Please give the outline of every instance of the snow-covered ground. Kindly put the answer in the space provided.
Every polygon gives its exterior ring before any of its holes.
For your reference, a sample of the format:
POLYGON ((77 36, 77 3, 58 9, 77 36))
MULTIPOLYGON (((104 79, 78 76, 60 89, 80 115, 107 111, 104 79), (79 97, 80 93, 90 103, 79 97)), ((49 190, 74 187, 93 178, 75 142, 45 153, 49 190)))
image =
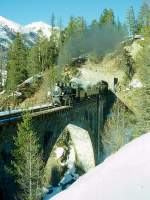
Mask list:
POLYGON ((150 200, 150 132, 134 140, 120 149, 117 153, 107 158, 104 162, 81 177, 73 184, 69 188, 62 192, 52 198, 52 200, 150 200))
MULTIPOLYGON (((48 200, 50 199, 57 194, 67 188, 74 182, 79 178, 79 176, 76 172, 75 163, 76 158, 75 157, 75 153, 73 145, 72 147, 71 145, 70 150, 67 160, 65 162, 61 163, 63 166, 66 165, 68 169, 65 173, 63 178, 61 180, 58 185, 54 187, 52 185, 50 188, 46 189, 46 194, 43 200, 48 200)), ((62 157, 63 152, 63 148, 58 147, 56 150, 57 158, 59 159, 61 155, 62 157)))
POLYGON ((143 85, 140 80, 136 79, 133 79, 129 85, 130 88, 136 88, 134 89, 138 88, 142 88, 143 86, 143 85))

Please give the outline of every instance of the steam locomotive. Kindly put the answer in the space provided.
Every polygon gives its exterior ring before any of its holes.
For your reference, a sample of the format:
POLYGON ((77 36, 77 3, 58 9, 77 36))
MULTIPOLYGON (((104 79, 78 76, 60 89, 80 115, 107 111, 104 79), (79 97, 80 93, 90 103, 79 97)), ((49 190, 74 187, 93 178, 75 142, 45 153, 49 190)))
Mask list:
POLYGON ((99 82, 95 85, 86 87, 86 88, 84 87, 80 84, 76 82, 72 81, 67 84, 61 83, 59 82, 55 84, 54 88, 53 88, 51 93, 52 97, 52 102, 53 106, 57 106, 70 105, 74 104, 74 103, 82 100, 87 98, 91 98, 92 96, 96 96, 99 94, 103 95, 107 93, 108 89, 108 83, 104 81, 99 82))
POLYGON ((82 55, 81 55, 77 57, 72 58, 71 61, 71 65, 74 66, 78 66, 78 67, 83 64, 88 60, 88 55, 84 54, 82 55))

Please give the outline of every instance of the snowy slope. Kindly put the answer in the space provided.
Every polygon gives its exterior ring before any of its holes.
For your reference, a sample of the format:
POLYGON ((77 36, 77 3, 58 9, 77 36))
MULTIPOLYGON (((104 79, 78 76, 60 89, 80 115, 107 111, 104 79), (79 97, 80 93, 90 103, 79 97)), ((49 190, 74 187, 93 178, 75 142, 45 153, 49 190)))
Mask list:
POLYGON ((43 35, 49 38, 51 35, 51 26, 43 22, 36 22, 29 24, 25 26, 23 26, 19 24, 5 18, 1 16, 0 17, 0 46, 3 47, 4 50, 8 50, 7 49, 15 37, 16 33, 19 32, 24 35, 25 41, 25 43, 29 46, 31 46, 36 40, 40 30, 41 32, 42 30, 43 35))
POLYGON ((22 26, 16 23, 1 16, 0 17, 0 24, 1 26, 5 26, 9 28, 11 31, 16 32, 20 32, 22 28, 22 26))
POLYGON ((78 179, 75 183, 66 190, 53 197, 52 200, 112 200, 150 200, 150 133, 148 133, 134 140, 122 148, 115 154, 111 156, 107 159, 101 164, 83 176, 78 179))
POLYGON ((51 27, 47 24, 43 22, 39 21, 41 22, 34 22, 25 26, 24 29, 24 31, 29 32, 33 32, 38 33, 38 31, 42 31, 44 36, 48 37, 48 39, 51 35, 51 27))

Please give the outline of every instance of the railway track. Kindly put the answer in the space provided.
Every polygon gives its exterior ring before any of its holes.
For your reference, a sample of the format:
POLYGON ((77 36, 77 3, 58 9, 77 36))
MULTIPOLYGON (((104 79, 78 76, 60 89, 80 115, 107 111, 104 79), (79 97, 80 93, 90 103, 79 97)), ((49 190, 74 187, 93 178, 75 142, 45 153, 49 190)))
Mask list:
POLYGON ((32 107, 27 109, 23 109, 9 110, 2 112, 0 112, 0 125, 4 125, 2 124, 13 122, 17 120, 22 118, 23 113, 27 111, 31 112, 31 115, 34 116, 39 115, 45 112, 49 113, 50 111, 53 112, 57 112, 59 110, 65 109, 69 107, 70 106, 65 106, 55 107, 51 105, 46 105, 44 106, 42 105, 38 107, 33 107, 32 109, 32 107))
POLYGON ((55 107, 50 104, 37 106, 35 107, 31 107, 27 109, 23 109, 9 110, 2 112, 0 112, 0 126, 6 124, 13 122, 15 122, 20 119, 22 118, 23 113, 27 111, 31 112, 32 117, 44 114, 57 112, 60 111, 68 109, 73 107, 75 106, 79 107, 77 106, 93 101, 91 100, 95 101, 97 98, 96 94, 95 96, 94 94, 93 96, 86 98, 81 99, 73 104, 74 105, 60 106, 55 107))

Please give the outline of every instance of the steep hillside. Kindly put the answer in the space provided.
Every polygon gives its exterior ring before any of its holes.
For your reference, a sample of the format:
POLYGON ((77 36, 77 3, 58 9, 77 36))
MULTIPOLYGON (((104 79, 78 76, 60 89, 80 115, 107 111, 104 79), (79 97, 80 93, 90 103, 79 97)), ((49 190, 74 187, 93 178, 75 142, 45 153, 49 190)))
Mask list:
POLYGON ((125 85, 123 89, 120 91, 118 91, 117 95, 128 107, 132 109, 136 116, 138 121, 137 126, 137 136, 142 132, 147 132, 150 128, 150 87, 149 83, 150 71, 150 60, 149 56, 150 52, 150 39, 146 38, 144 42, 141 43, 141 52, 140 50, 135 58, 134 56, 134 61, 133 65, 134 73, 131 80, 130 79, 129 84, 125 85))
MULTIPOLYGON (((143 48, 140 44, 140 40, 136 41, 132 41, 128 40, 130 41, 124 42, 118 47, 118 49, 113 52, 106 55, 99 63, 95 63, 88 59, 88 61, 80 67, 78 68, 75 67, 69 68, 65 71, 66 69, 62 70, 61 70, 63 80, 68 74, 72 74, 68 76, 75 78, 74 79, 79 82, 86 86, 95 84, 99 81, 103 80, 108 82, 109 84, 109 88, 114 91, 114 78, 118 78, 117 92, 117 96, 120 96, 121 92, 123 92, 128 86, 128 85, 131 81, 133 76, 129 74, 129 64, 131 65, 130 68, 134 68, 136 62, 136 58, 139 54, 143 48), (132 56, 133 53, 133 58, 132 56), (132 63, 127 63, 130 62, 132 63)), ((44 76, 44 86, 46 89, 47 87, 46 92, 48 91, 47 76, 47 71, 44 76)), ((43 86, 41 86, 41 92, 39 93, 43 93, 43 86)), ((134 77, 135 77, 137 73, 135 71, 134 77)), ((38 95, 39 96, 37 93, 36 96, 38 95)))
POLYGON ((104 153, 104 158, 113 153, 117 151, 122 146, 130 141, 134 138, 150 130, 150 88, 149 84, 150 70, 150 61, 149 57, 150 51, 150 41, 147 37, 145 40, 141 39, 131 40, 124 41, 118 49, 114 52, 110 54, 105 56, 102 61, 96 64, 92 63, 89 61, 79 69, 80 74, 77 78, 85 84, 93 84, 101 80, 105 80, 109 83, 109 87, 114 93, 117 96, 118 100, 113 106, 108 117, 104 127, 104 131, 102 136, 102 140, 104 153), (118 78, 118 83, 114 88, 114 78, 118 78), (127 111, 124 106, 125 106, 129 109, 127 111), (121 101, 124 104, 120 104, 121 101))
POLYGON ((118 98, 118 100, 113 106, 108 117, 104 127, 104 131, 102 137, 103 148, 104 158, 105 158, 115 152, 121 147, 133 139, 150 130, 150 88, 149 84, 150 70, 149 65, 150 67, 150 61, 149 57, 150 51, 150 40, 146 37, 144 41, 138 40, 131 43, 124 43, 123 47, 126 51, 120 51, 121 54, 118 54, 118 59, 120 56, 120 61, 118 66, 120 70, 124 73, 124 77, 117 85, 115 94, 118 98), (128 109, 126 109, 120 104, 120 100, 125 105, 126 105, 128 109))

